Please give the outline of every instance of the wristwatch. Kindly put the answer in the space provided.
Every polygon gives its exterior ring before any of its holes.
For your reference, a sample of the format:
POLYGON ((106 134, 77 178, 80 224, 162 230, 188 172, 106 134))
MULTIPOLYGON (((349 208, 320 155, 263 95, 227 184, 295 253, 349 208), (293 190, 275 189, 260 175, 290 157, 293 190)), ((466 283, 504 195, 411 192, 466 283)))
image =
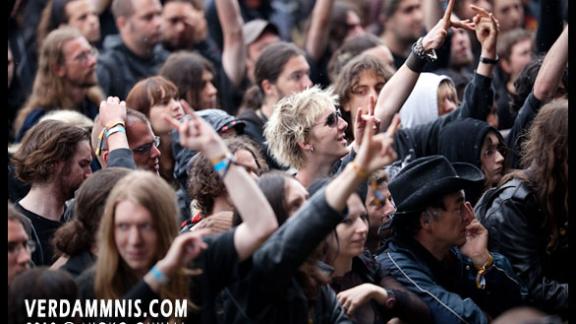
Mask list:
POLYGON ((433 49, 426 51, 423 46, 422 41, 423 41, 423 37, 421 37, 413 44, 412 49, 416 56, 429 62, 433 62, 437 60, 437 56, 435 50, 433 49))

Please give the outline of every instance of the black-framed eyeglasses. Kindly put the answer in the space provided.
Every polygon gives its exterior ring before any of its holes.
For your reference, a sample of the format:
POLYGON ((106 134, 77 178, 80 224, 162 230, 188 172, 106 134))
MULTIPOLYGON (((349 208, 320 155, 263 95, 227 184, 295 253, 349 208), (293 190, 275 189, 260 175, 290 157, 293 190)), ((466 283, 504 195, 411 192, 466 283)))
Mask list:
POLYGON ((28 240, 24 242, 8 242, 7 247, 8 253, 11 254, 19 254, 22 249, 24 249, 31 253, 35 252, 36 246, 36 242, 32 240, 28 240))
POLYGON ((153 146, 157 148, 159 147, 160 143, 160 138, 159 136, 155 136, 152 142, 144 144, 131 150, 135 153, 142 154, 146 154, 150 152, 153 146))
POLYGON ((326 117, 324 124, 326 126, 333 128, 333 127, 337 127, 340 119, 342 116, 342 115, 339 109, 336 109, 336 110, 326 117))

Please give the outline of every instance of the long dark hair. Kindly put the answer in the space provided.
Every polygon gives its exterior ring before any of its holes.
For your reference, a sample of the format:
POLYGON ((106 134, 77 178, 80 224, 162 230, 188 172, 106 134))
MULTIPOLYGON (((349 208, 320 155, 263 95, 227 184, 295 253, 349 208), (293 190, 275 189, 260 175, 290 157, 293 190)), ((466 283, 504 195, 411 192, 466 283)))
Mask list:
POLYGON ((527 182, 529 187, 533 189, 546 215, 546 228, 551 239, 547 247, 552 248, 557 242, 560 226, 567 221, 568 213, 568 120, 568 101, 560 98, 545 105, 535 118, 528 132, 526 141, 522 145, 522 155, 521 164, 524 169, 512 173, 503 178, 502 184, 512 178, 518 178, 527 182))

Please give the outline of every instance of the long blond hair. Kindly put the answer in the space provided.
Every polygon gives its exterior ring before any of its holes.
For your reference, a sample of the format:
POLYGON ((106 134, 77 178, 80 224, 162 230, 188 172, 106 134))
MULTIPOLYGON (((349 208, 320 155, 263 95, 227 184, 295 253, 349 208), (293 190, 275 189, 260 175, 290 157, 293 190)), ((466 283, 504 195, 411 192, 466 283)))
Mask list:
MULTIPOLYGON (((62 27, 53 31, 47 36, 39 53, 38 68, 33 87, 30 97, 20 110, 14 122, 14 132, 17 132, 21 127, 28 114, 34 109, 40 107, 46 110, 65 109, 72 109, 76 106, 66 93, 67 82, 54 73, 55 67, 63 65, 65 60, 63 48, 66 43, 76 38, 83 37, 81 33, 75 28, 71 27, 62 27)), ((89 100, 97 104, 105 98, 99 86, 93 86, 88 89, 87 96, 89 100)))
MULTIPOLYGON (((115 213, 116 207, 120 202, 128 200, 138 204, 148 210, 153 219, 158 238, 157 243, 157 253, 152 263, 153 264, 166 255, 172 242, 178 234, 178 211, 176 194, 166 181, 160 177, 148 171, 137 170, 124 177, 115 185, 107 199, 103 217, 100 224, 98 235, 98 257, 95 267, 94 291, 97 298, 110 299, 120 298, 134 285, 141 279, 129 267, 120 256, 115 241, 115 213)), ((159 295, 163 298, 172 300, 181 299, 189 299, 189 273, 182 269, 174 274, 166 285, 161 288, 159 295)), ((192 309, 196 309, 195 305, 189 304, 192 309)))

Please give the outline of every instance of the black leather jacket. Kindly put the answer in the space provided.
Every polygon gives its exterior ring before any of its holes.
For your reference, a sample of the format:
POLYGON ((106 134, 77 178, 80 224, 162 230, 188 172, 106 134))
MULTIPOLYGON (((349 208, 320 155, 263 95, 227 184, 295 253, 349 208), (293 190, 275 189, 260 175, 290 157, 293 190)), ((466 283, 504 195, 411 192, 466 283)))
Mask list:
POLYGON ((546 214, 540 205, 534 192, 524 182, 516 178, 509 181, 500 187, 491 189, 484 194, 476 206, 476 214, 479 220, 489 230, 489 249, 500 252, 509 259, 515 272, 528 288, 529 300, 534 306, 548 312, 560 313, 567 312, 569 303, 568 294, 568 244, 567 231, 562 235, 556 247, 552 249, 546 249, 549 242, 546 227, 546 214))
POLYGON ((311 312, 304 288, 300 283, 298 269, 318 245, 342 219, 343 215, 332 209, 327 203, 324 188, 312 196, 304 206, 275 232, 253 256, 249 264, 243 263, 240 267, 241 279, 224 291, 223 298, 223 310, 219 319, 219 323, 307 323, 311 318, 315 324, 352 323, 344 313, 333 290, 327 285, 323 285, 313 303, 314 308, 311 312))

